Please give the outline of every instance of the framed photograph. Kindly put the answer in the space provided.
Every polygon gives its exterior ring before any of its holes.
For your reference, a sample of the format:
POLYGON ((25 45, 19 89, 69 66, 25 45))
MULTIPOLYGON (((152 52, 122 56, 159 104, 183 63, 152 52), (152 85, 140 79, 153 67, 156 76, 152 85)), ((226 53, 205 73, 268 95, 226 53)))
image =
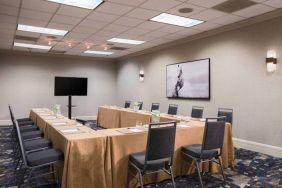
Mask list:
POLYGON ((176 98, 193 99, 197 99, 210 100, 210 58, 206 58, 208 59, 203 59, 173 64, 167 65, 166 70, 166 93, 168 98, 176 98))

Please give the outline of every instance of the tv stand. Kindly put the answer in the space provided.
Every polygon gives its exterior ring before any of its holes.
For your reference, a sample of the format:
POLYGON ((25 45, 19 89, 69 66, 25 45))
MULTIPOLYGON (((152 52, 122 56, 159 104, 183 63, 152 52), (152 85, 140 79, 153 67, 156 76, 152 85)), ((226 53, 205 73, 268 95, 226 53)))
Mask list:
POLYGON ((68 118, 71 119, 72 115, 72 108, 77 106, 73 105, 72 104, 72 96, 68 96, 68 106, 67 104, 68 110, 68 118))

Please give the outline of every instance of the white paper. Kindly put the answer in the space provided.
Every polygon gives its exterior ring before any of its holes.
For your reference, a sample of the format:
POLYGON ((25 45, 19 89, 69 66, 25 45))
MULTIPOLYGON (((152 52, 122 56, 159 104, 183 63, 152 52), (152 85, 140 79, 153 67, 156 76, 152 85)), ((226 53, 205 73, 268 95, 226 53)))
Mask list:
POLYGON ((55 122, 57 123, 52 123, 52 125, 66 125, 66 122, 55 122))
POLYGON ((47 116, 43 118, 45 119, 43 120, 52 120, 57 118, 54 116, 47 116))
POLYGON ((135 132, 144 132, 142 130, 135 128, 129 128, 130 131, 135 132))
POLYGON ((50 116, 50 113, 39 113, 40 116, 50 116))
POLYGON ((73 129, 65 129, 61 130, 61 132, 66 133, 74 133, 79 131, 79 130, 75 128, 73 129))
POLYGON ((180 124, 176 126, 182 128, 187 128, 191 127, 191 126, 183 124, 180 124))

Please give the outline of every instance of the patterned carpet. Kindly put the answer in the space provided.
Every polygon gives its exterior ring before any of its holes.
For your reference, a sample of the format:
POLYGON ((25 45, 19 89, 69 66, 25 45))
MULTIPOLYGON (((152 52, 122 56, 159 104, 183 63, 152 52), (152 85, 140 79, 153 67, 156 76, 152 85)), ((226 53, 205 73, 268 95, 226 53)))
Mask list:
MULTIPOLYGON (((225 172, 227 179, 225 186, 222 182, 221 176, 215 174, 211 175, 207 174, 203 177, 204 186, 210 188, 224 188, 222 187, 231 188, 256 188, 260 187, 267 188, 282 188, 282 158, 277 158, 263 154, 250 151, 242 149, 236 149, 236 163, 235 170, 226 169, 225 172)), ((0 187, 15 187, 15 179, 13 170, 15 166, 11 158, 11 148, 9 136, 11 130, 10 127, 0 127, 0 187)), ((192 176, 188 176, 178 177, 175 179, 177 188, 194 188, 199 187, 198 179, 196 175, 192 176)), ((165 180, 167 181, 160 182, 156 184, 147 185, 146 188, 166 188, 171 187, 171 181, 165 180)), ((48 184, 48 179, 40 179, 37 187, 47 187, 49 188, 53 186, 48 184)))

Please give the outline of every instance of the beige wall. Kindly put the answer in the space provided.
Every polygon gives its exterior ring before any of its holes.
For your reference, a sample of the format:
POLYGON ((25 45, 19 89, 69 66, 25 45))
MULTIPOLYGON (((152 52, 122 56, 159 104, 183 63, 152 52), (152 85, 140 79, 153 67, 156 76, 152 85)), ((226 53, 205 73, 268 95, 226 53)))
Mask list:
POLYGON ((276 49, 278 56, 282 56, 282 17, 220 34, 210 37, 196 40, 185 44, 172 47, 136 57, 119 62, 117 78, 118 100, 119 104, 123 105, 125 100, 144 101, 144 107, 150 109, 151 102, 161 102, 161 112, 166 112, 169 103, 175 103, 179 104, 179 113, 183 115, 189 115, 191 112, 191 105, 205 106, 204 117, 211 117, 216 115, 218 107, 226 107, 234 109, 234 124, 233 129, 234 137, 276 146, 282 146, 282 74, 281 65, 282 61, 278 58, 278 69, 273 75, 266 72, 265 58, 268 49, 276 49), (166 86, 166 65, 168 64, 204 58, 211 58, 211 101, 175 100, 167 99, 165 90, 166 86), (138 79, 139 68, 143 68, 145 72, 145 81, 141 84, 138 79))
POLYGON ((54 96, 54 76, 61 76, 88 77, 88 96, 77 96, 73 97, 73 104, 78 106, 73 109, 73 116, 86 115, 95 115, 99 105, 108 104, 115 104, 116 100, 116 81, 116 64, 109 62, 101 62, 93 60, 54 57, 7 54, 0 53, 0 120, 9 120, 8 108, 8 104, 12 104, 15 112, 18 117, 28 116, 29 110, 34 107, 50 107, 54 104, 61 104, 63 113, 66 114, 67 110, 66 105, 68 101, 68 97, 60 97, 54 96))

